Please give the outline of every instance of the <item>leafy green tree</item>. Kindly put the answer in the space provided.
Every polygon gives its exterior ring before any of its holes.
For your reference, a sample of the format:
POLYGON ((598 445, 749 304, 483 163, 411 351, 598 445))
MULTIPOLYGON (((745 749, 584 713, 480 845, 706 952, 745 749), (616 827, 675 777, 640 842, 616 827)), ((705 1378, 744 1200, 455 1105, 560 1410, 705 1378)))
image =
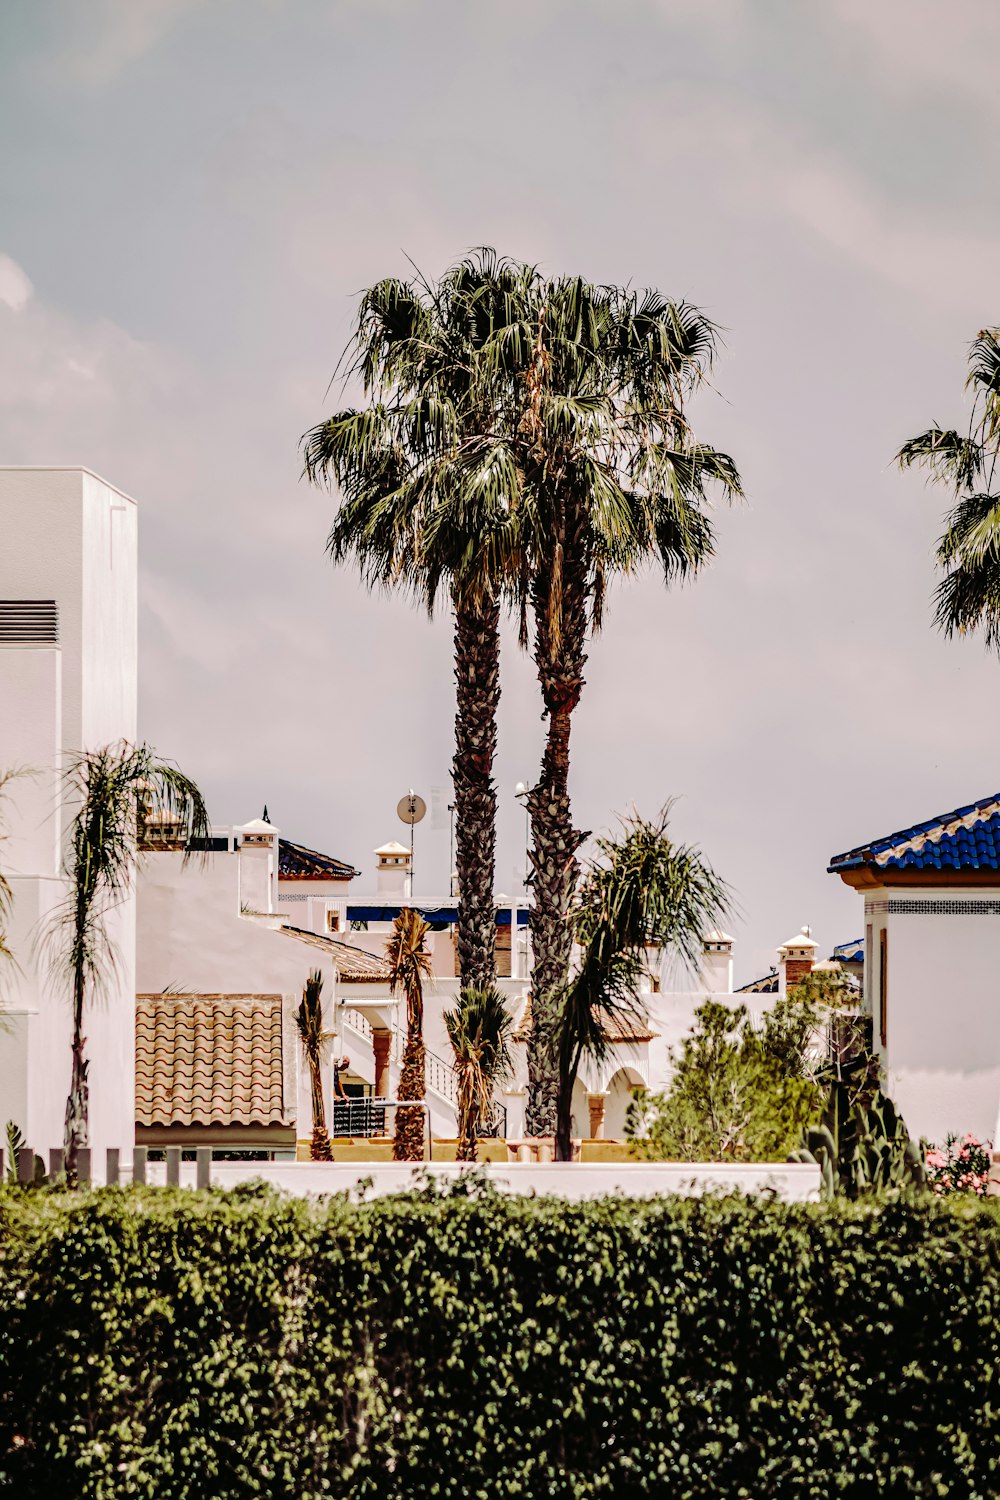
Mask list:
POLYGON ((435 287, 422 278, 381 280, 362 296, 353 340, 345 357, 348 374, 360 380, 367 405, 344 409, 312 429, 304 439, 305 472, 315 484, 336 480, 342 495, 327 547, 334 561, 353 559, 371 587, 403 588, 433 613, 443 594, 453 608, 456 711, 453 768, 456 863, 461 894, 456 935, 462 986, 487 990, 495 981, 495 786, 493 776, 500 683, 500 618, 504 593, 513 593, 520 567, 516 551, 517 477, 493 435, 502 420, 498 392, 475 377, 481 349, 511 305, 519 305, 525 269, 484 249, 451 270, 435 287))
POLYGON ((587 1055, 600 1062, 607 1054, 606 1028, 609 1020, 635 1016, 639 1008, 638 985, 646 967, 648 946, 676 954, 692 967, 699 960, 702 935, 721 920, 729 902, 726 887, 692 847, 675 845, 668 835, 669 804, 653 822, 634 817, 626 821, 620 838, 598 838, 595 857, 587 864, 571 914, 573 939, 580 949, 579 963, 562 996, 553 1027, 557 1064, 556 1159, 571 1160, 571 1115, 573 1090, 581 1059, 587 1055))
POLYGON ((186 856, 211 832, 207 812, 199 787, 173 765, 158 760, 150 747, 121 742, 78 755, 67 770, 68 799, 78 807, 70 829, 67 868, 70 894, 57 919, 57 932, 72 991, 72 1072, 65 1118, 65 1168, 70 1185, 76 1182, 79 1150, 89 1141, 89 1069, 83 1028, 87 1002, 96 996, 115 968, 116 954, 106 926, 109 912, 126 898, 133 882, 140 841, 147 826, 170 827, 173 840, 186 856))
POLYGON ((753 1024, 746 1007, 710 1000, 698 1008, 695 1027, 680 1047, 670 1088, 663 1094, 640 1093, 632 1103, 627 1128, 634 1153, 646 1159, 692 1161, 783 1161, 799 1146, 804 1129, 821 1111, 824 1095, 810 1051, 819 1018, 814 1006, 794 990, 774 1003, 759 1027, 753 1024))
POLYGON ((517 477, 522 604, 530 609, 534 629, 533 652, 548 727, 539 779, 527 796, 532 828, 533 1028, 529 1044, 528 1132, 547 1135, 554 1130, 559 1073, 555 1024, 569 970, 573 933, 569 915, 577 878, 577 852, 586 835, 574 827, 569 794, 571 720, 583 690, 588 635, 601 627, 609 582, 655 562, 667 583, 694 575, 712 556, 715 541, 706 505, 713 490, 728 498, 742 493, 739 475, 731 457, 695 439, 686 410, 688 399, 704 380, 717 350, 717 329, 695 306, 670 301, 657 292, 591 284, 576 276, 545 280, 535 272, 524 279, 508 322, 488 339, 477 365, 480 383, 506 411, 493 439, 496 463, 517 477))
POLYGON ((512 1032, 512 1022, 503 996, 494 985, 485 990, 463 988, 454 1009, 445 1012, 444 1019, 453 1051, 458 1100, 458 1161, 476 1161, 478 1137, 489 1124, 494 1107, 496 1086, 512 1073, 512 1062, 509 1048, 512 1032))
POLYGON ((420 1101, 421 1108, 396 1107, 393 1153, 395 1160, 420 1161, 424 1155, 424 1143, 426 1080, 426 1053, 423 1038, 423 981, 430 973, 430 958, 424 942, 429 925, 420 914, 411 908, 405 906, 395 918, 392 932, 386 943, 386 955, 390 970, 390 987, 393 993, 402 992, 406 1000, 407 1032, 397 1096, 399 1100, 420 1101))
POLYGON ((896 458, 901 468, 921 466, 953 495, 955 501, 945 516, 945 528, 937 544, 936 559, 943 574, 935 590, 935 623, 948 635, 981 630, 989 649, 1000 652, 1000 493, 996 485, 998 456, 1000 452, 1000 330, 988 328, 981 330, 971 346, 966 387, 974 396, 969 423, 965 430, 942 428, 936 424, 904 443, 896 458))
POLYGON ((312 1161, 332 1161, 333 1157, 326 1121, 321 1069, 323 1055, 329 1043, 330 1035, 324 1030, 322 999, 323 976, 318 969, 311 972, 304 988, 301 1003, 294 1017, 310 1071, 312 1126, 310 1157, 312 1161))

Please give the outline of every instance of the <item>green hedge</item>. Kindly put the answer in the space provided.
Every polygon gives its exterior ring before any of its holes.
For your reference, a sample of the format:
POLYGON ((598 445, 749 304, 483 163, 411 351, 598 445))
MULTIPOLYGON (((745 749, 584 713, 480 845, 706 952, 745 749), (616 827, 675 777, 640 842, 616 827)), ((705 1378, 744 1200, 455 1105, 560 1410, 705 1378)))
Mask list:
POLYGON ((929 1201, 835 1208, 735 1199, 573 1204, 481 1194, 413 1195, 352 1206, 339 1199, 320 1205, 254 1191, 223 1194, 135 1190, 80 1194, 3 1190, 0 1202, 0 1492, 20 1497, 185 1497, 461 1497, 663 1496, 671 1500, 851 1496, 991 1498, 1000 1492, 1000 1399, 996 1382, 1000 1320, 1000 1231, 990 1206, 929 1201))

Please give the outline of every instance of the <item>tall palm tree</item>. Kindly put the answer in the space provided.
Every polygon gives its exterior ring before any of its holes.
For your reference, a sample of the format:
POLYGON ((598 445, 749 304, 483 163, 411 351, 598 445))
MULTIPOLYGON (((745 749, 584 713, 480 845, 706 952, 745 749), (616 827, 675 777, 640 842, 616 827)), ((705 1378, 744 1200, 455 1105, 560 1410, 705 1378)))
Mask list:
POLYGON ((996 487, 998 457, 1000 453, 1000 329, 982 329, 971 346, 966 387, 975 394, 967 430, 945 429, 935 425, 904 443, 896 457, 900 467, 923 466, 955 496, 955 503, 945 516, 945 529, 937 544, 936 559, 944 574, 935 590, 935 623, 948 635, 981 629, 989 649, 1000 653, 1000 492, 996 487))
POLYGON ((322 1085, 321 1063, 331 1036, 324 1029, 322 999, 323 975, 317 968, 311 972, 304 988, 301 1003, 294 1017, 310 1071, 311 1094, 312 1130, 309 1158, 314 1161, 332 1161, 333 1157, 326 1121, 322 1085))
POLYGON ((473 380, 479 350, 516 304, 525 273, 521 267, 484 250, 453 269, 434 287, 421 278, 380 281, 363 295, 352 343, 345 357, 347 372, 361 381, 367 406, 343 410, 312 429, 303 440, 306 476, 315 483, 337 482, 343 498, 330 532, 327 549, 334 560, 353 559, 370 585, 408 589, 432 614, 443 594, 453 607, 456 710, 453 767, 456 860, 460 898, 457 932, 459 968, 463 986, 485 988, 495 981, 495 909, 494 886, 496 796, 493 775, 499 695, 500 616, 503 599, 519 569, 514 562, 516 481, 489 436, 497 419, 493 392, 473 380))
POLYGON ((478 1135, 488 1126, 492 1113, 496 1085, 511 1074, 512 1064, 509 1048, 512 1031, 512 1022, 503 997, 494 985, 486 989, 462 989, 454 1009, 445 1012, 444 1019, 453 1051, 458 1098, 458 1139, 457 1160, 476 1161, 478 1135))
POLYGON ((66 905, 58 915, 58 929, 64 935, 63 956, 72 987, 72 1072, 65 1119, 65 1164, 68 1182, 75 1184, 79 1149, 89 1143, 89 1083, 83 1028, 86 1004, 113 972, 117 956, 107 929, 107 914, 126 899, 132 884, 141 840, 146 828, 170 828, 172 844, 184 850, 185 858, 207 839, 211 827, 199 787, 173 765, 158 760, 150 747, 121 741, 77 756, 67 770, 68 797, 79 806, 70 830, 66 869, 70 889, 66 905))
POLYGON ((554 1129, 557 1081, 553 1026, 569 967, 572 936, 569 912, 577 874, 576 853, 586 835, 573 826, 568 784, 572 716, 582 696, 588 634, 601 628, 608 581, 656 561, 667 583, 695 574, 713 555, 714 535, 706 507, 712 488, 728 499, 741 494, 741 480, 731 457, 696 440, 686 416, 686 400, 705 378, 717 350, 717 329, 696 307, 667 300, 659 292, 595 286, 573 276, 545 282, 535 273, 523 276, 509 321, 490 336, 477 362, 477 377, 501 413, 492 442, 496 459, 519 478, 518 546, 521 603, 529 605, 534 627, 533 651, 548 728, 539 781, 527 794, 532 830, 533 1031, 529 1047, 528 1133, 549 1134, 554 1129))
POLYGON ((728 889, 693 847, 675 845, 668 835, 669 803, 654 821, 629 818, 619 839, 601 838, 596 841, 596 854, 582 875, 572 913, 571 933, 580 950, 579 966, 561 995, 553 1029, 557 1064, 556 1159, 568 1162, 572 1157, 572 1096, 579 1065, 585 1054, 601 1062, 607 1053, 606 1029, 609 1021, 636 1016, 640 1005, 637 993, 649 946, 679 955, 690 968, 698 965, 703 935, 721 922, 729 902, 728 889))
MULTIPOLYGON (((386 954, 390 971, 390 987, 393 993, 401 991, 405 997, 407 1012, 407 1032, 397 1096, 398 1100, 415 1100, 424 1105, 426 1094, 426 1056, 423 1038, 423 981, 430 973, 430 959, 424 940, 430 926, 418 912, 406 906, 395 918, 392 933, 386 943, 386 954)), ((421 1161, 424 1154, 424 1109, 396 1107, 393 1155, 395 1160, 421 1161)))

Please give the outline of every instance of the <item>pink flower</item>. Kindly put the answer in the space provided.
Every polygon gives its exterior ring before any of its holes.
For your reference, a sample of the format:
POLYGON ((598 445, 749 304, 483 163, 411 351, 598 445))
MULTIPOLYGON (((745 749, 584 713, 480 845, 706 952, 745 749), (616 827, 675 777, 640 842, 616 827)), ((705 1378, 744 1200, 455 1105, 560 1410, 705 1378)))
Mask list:
POLYGON ((928 1166, 934 1169, 939 1169, 947 1165, 947 1156, 940 1150, 936 1148, 928 1151, 926 1159, 928 1166))

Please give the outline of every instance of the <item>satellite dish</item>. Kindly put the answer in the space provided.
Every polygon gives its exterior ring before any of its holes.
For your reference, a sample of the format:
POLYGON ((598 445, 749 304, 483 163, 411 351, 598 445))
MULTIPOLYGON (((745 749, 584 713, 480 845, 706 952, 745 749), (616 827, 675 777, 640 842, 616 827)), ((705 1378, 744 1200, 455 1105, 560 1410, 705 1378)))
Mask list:
POLYGON ((397 814, 401 821, 412 826, 422 820, 426 814, 427 808, 424 799, 411 789, 397 804, 397 814))

